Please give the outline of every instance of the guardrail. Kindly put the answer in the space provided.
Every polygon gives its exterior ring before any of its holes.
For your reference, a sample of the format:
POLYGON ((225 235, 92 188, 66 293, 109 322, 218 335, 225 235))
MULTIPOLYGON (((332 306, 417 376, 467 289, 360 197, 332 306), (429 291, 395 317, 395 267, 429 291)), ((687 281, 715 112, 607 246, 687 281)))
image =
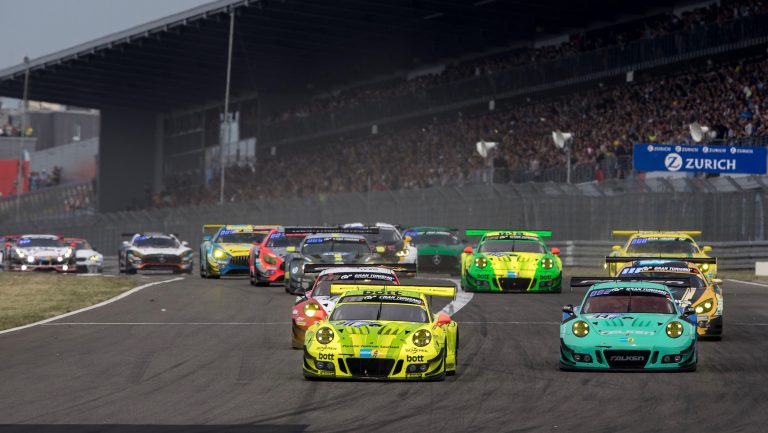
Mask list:
MULTIPOLYGON (((710 245, 713 249, 710 255, 717 258, 719 270, 744 270, 755 269, 755 261, 768 261, 768 241, 749 241, 747 242, 699 242, 700 245, 710 245)), ((605 255, 610 254, 612 245, 623 244, 623 242, 575 240, 560 242, 551 242, 549 246, 560 248, 564 267, 603 267, 605 255)))

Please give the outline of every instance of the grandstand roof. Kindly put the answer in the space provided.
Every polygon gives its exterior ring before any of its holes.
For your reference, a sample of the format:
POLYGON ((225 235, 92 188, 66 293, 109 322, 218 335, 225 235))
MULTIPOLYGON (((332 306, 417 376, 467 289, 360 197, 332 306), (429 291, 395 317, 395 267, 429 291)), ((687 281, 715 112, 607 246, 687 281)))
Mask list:
MULTIPOLYGON (((30 99, 88 107, 122 106, 162 110, 222 100, 228 33, 228 10, 233 7, 237 13, 233 69, 233 93, 318 89, 410 69, 520 41, 529 41, 601 22, 606 23, 628 15, 638 15, 669 2, 664 0, 536 0, 218 0, 205 5, 30 61, 30 99)), ((25 67, 21 64, 0 71, 0 95, 21 98, 25 67)))

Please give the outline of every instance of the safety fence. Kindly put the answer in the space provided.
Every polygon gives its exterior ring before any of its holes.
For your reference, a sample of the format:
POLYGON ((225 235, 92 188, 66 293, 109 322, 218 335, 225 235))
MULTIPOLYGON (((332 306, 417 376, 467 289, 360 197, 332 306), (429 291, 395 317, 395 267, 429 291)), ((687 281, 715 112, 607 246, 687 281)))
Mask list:
POLYGON ((20 222, 0 222, 0 233, 51 233, 88 238, 95 246, 109 254, 117 250, 123 232, 157 231, 172 232, 195 245, 201 240, 202 224, 336 224, 348 222, 388 222, 405 225, 451 226, 461 228, 546 229, 554 231, 553 243, 573 240, 608 241, 612 230, 623 229, 668 230, 703 230, 703 240, 710 242, 733 242, 766 241, 767 186, 763 177, 723 178, 709 179, 696 178, 628 180, 573 185, 546 183, 471 185, 460 187, 326 195, 302 198, 122 212, 102 214, 62 215, 57 218, 32 219, 20 222))

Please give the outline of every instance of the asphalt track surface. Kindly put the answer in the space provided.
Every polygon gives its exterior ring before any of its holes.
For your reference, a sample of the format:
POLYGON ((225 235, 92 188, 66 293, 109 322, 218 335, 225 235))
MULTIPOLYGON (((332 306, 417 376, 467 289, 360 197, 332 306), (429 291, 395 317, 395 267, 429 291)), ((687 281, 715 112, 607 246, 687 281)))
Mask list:
MULTIPOLYGON (((151 287, 104 307, 17 332, 0 335, 0 432, 347 432, 379 431, 394 432, 656 432, 660 431, 761 432, 768 429, 768 287, 725 282, 725 336, 722 342, 701 342, 699 369, 693 373, 573 373, 558 371, 558 323, 561 305, 580 301, 580 292, 545 295, 515 294, 478 294, 453 317, 460 323, 461 343, 458 375, 436 383, 308 382, 301 375, 301 352, 290 348, 289 314, 294 299, 280 287, 251 287, 245 279, 204 280, 190 275, 183 280, 151 287)), ((139 277, 146 282, 172 278, 166 274, 139 277)))

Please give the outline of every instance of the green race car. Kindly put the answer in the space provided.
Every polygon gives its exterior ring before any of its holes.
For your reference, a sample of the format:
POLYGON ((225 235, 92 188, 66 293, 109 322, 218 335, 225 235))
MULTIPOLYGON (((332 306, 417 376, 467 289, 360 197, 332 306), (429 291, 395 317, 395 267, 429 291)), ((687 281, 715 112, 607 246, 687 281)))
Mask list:
POLYGON ((461 259, 461 287, 466 291, 511 292, 560 292, 562 287, 562 264, 558 248, 549 249, 541 238, 552 236, 550 231, 466 230, 466 236, 482 236, 475 251, 471 246, 465 249, 461 259))
POLYGON ((642 277, 650 281, 638 281, 637 277, 620 277, 610 280, 595 278, 575 278, 571 278, 571 287, 589 287, 580 306, 567 305, 563 307, 563 318, 560 328, 560 368, 564 370, 590 370, 695 371, 697 364, 697 337, 695 311, 690 306, 680 312, 669 289, 664 285, 652 281, 664 281, 668 283, 676 278, 655 279, 642 277))
POLYGON ((464 249, 464 244, 460 241, 456 235, 457 229, 453 228, 435 227, 413 227, 405 230, 404 235, 411 238, 411 245, 417 246, 417 258, 418 268, 420 271, 435 272, 447 272, 458 274, 460 271, 460 266, 461 256, 464 249))
POLYGON ((455 287, 423 286, 395 286, 375 284, 349 284, 337 283, 330 286, 331 295, 341 295, 328 317, 312 325, 305 333, 303 371, 305 378, 346 379, 412 380, 442 380, 445 375, 456 373, 459 335, 457 323, 445 314, 432 315, 428 302, 428 296, 455 297, 455 287))

